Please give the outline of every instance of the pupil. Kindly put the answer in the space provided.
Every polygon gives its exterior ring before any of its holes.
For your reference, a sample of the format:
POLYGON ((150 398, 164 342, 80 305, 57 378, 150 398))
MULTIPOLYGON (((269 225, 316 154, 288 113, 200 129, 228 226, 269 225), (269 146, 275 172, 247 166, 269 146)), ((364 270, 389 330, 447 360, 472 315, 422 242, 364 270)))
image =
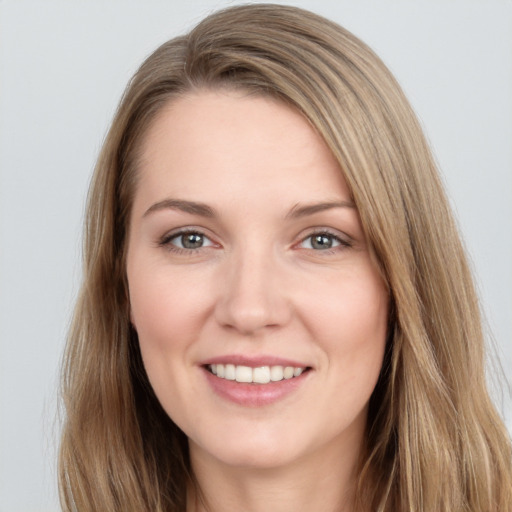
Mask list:
POLYGON ((203 239, 202 235, 195 233, 188 233, 190 234, 183 235, 182 238, 182 243, 183 247, 191 249, 197 248, 201 247, 203 243, 203 239))
POLYGON ((332 247, 332 239, 330 236, 326 235, 314 235, 312 241, 312 247, 315 249, 328 249, 332 247))

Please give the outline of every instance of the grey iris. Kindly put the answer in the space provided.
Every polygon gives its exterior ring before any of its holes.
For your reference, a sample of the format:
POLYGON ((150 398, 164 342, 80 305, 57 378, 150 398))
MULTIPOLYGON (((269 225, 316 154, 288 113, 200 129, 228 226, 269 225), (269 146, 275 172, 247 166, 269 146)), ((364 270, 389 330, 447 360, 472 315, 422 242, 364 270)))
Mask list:
POLYGON ((321 250, 328 249, 332 247, 333 243, 332 237, 324 234, 320 234, 312 236, 311 241, 311 245, 313 249, 317 249, 321 250))
POLYGON ((203 244, 203 236, 197 233, 190 233, 182 235, 182 244, 184 248, 191 249, 200 248, 203 244))

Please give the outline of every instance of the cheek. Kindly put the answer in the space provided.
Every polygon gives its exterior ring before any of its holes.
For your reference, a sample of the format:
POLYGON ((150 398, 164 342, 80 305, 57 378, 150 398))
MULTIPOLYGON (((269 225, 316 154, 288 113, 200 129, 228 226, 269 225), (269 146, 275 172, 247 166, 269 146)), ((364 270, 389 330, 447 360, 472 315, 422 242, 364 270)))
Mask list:
POLYGON ((201 311, 201 299, 204 295, 200 294, 198 288, 179 271, 170 272, 163 269, 146 269, 142 266, 137 266, 135 261, 132 266, 128 268, 128 280, 132 321, 141 339, 149 339, 151 343, 167 345, 170 340, 184 340, 188 338, 187 333, 193 326, 198 325, 198 321, 201 311))
MULTIPOLYGON (((137 332, 143 362, 150 382, 163 407, 174 420, 179 420, 181 412, 187 409, 180 394, 180 383, 187 381, 187 372, 192 360, 191 351, 201 326, 201 314, 200 298, 195 286, 187 286, 179 272, 157 271, 134 266, 128 269, 128 278, 132 321, 137 332)), ((194 392, 192 383, 189 392, 194 392)))
POLYGON ((178 381, 190 362, 191 349, 201 327, 204 308, 200 303, 206 299, 198 293, 198 287, 187 281, 179 271, 170 272, 165 268, 155 268, 133 265, 128 271, 128 278, 132 321, 137 332, 141 353, 148 376, 157 394, 168 387, 169 379, 178 381))
POLYGON ((372 268, 364 268, 352 273, 340 274, 339 278, 333 279, 323 288, 321 293, 311 293, 308 299, 309 304, 307 308, 309 329, 329 357, 329 365, 335 365, 347 384, 351 386, 360 381, 362 376, 367 375, 370 381, 376 381, 381 368, 387 335, 389 301, 386 289, 378 273, 372 268))
POLYGON ((198 382, 190 378, 189 374, 195 363, 197 342, 205 328, 212 306, 212 284, 206 270, 192 273, 184 267, 171 266, 160 260, 154 263, 147 255, 144 260, 140 254, 133 253, 128 260, 127 271, 132 321, 137 332, 142 359, 150 382, 162 406, 178 425, 182 423, 184 411, 191 415, 192 400, 186 399, 183 392, 188 398, 198 392, 198 382), (188 382, 185 392, 183 386, 184 382, 188 382))
POLYGON ((172 325, 175 332, 177 326, 174 319, 179 316, 180 302, 173 295, 168 293, 167 289, 163 283, 154 282, 150 275, 147 279, 141 279, 133 278, 129 279, 129 283, 131 314, 133 323, 138 333, 141 344, 145 344, 147 340, 156 345, 165 345, 167 340, 173 331, 169 330, 169 326, 172 325))

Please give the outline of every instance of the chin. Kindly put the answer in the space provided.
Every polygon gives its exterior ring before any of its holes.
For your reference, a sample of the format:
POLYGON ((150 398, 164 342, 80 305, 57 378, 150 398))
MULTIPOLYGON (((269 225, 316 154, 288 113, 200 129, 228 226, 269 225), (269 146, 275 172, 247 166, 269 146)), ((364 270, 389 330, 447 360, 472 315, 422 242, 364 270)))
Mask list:
POLYGON ((282 435, 260 434, 244 429, 245 435, 232 435, 228 433, 224 436, 208 440, 204 438, 200 444, 189 438, 191 458, 208 456, 228 466, 241 468, 264 469, 278 468, 292 463, 296 459, 300 457, 300 452, 297 448, 298 442, 284 439, 282 435))

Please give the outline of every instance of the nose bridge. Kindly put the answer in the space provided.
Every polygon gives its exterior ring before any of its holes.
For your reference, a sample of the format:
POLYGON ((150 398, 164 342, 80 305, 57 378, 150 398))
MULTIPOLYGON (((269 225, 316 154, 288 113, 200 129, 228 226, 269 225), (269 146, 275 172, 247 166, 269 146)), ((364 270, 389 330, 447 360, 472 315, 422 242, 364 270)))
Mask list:
POLYGON ((229 326, 245 334, 253 333, 265 327, 275 327, 283 324, 288 320, 289 310, 284 291, 281 286, 279 263, 271 250, 253 245, 248 245, 233 252, 233 253, 226 263, 222 293, 217 309, 218 321, 225 326, 229 326))

